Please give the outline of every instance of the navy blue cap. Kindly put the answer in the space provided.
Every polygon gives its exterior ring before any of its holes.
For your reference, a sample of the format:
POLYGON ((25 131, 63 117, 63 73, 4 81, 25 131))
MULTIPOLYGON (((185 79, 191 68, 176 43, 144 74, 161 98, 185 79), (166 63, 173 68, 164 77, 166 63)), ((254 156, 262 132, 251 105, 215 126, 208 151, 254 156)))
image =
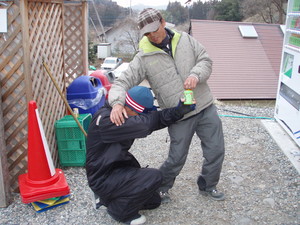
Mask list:
POLYGON ((132 109, 133 110, 138 113, 146 113, 153 110, 155 108, 154 105, 154 99, 152 94, 149 88, 142 86, 136 86, 132 88, 126 93, 126 96, 125 105, 132 109))

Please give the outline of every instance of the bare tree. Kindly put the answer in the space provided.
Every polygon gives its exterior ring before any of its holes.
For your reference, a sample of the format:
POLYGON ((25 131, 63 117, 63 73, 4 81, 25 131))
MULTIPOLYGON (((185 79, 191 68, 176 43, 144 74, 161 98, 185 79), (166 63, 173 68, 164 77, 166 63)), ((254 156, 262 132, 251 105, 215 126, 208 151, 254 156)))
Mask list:
POLYGON ((242 11, 245 18, 246 18, 257 15, 261 18, 263 22, 268 23, 276 23, 283 24, 285 19, 286 11, 287 0, 244 0, 242 4, 242 11))
POLYGON ((125 40, 127 44, 131 46, 134 50, 134 52, 137 52, 138 50, 139 36, 139 32, 138 27, 136 23, 132 23, 131 26, 131 30, 126 30, 124 33, 125 38, 126 36, 126 40, 125 40))
POLYGON ((279 18, 278 23, 283 24, 284 22, 284 20, 286 15, 286 11, 287 5, 288 0, 272 0, 273 3, 277 9, 279 13, 279 18))

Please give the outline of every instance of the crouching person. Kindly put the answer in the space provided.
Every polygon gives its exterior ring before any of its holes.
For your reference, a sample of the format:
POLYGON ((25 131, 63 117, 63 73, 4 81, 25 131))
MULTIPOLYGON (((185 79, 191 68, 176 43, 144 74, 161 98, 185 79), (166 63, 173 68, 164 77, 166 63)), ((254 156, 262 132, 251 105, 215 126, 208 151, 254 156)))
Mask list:
POLYGON ((87 143, 86 170, 88 182, 91 189, 95 195, 100 197, 100 205, 107 206, 107 211, 112 218, 120 222, 128 224, 142 224, 147 220, 144 216, 139 214, 139 210, 152 209, 157 208, 161 203, 161 198, 157 191, 161 184, 162 180, 162 174, 158 169, 150 168, 142 168, 137 160, 129 151, 135 139, 145 137, 154 131, 164 128, 182 118, 187 113, 195 109, 195 105, 184 105, 180 100, 177 107, 166 109, 159 111, 154 110, 153 99, 152 93, 148 88, 140 86, 135 86, 126 93, 124 112, 126 119, 122 126, 116 126, 110 119, 111 108, 107 102, 100 110, 94 114, 88 130, 87 143))

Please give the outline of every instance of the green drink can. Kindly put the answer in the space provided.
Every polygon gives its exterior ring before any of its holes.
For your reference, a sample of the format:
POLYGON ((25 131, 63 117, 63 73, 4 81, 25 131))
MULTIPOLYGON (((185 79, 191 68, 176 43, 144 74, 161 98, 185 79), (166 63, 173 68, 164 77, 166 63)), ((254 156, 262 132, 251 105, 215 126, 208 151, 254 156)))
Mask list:
POLYGON ((185 90, 184 93, 184 99, 185 97, 184 105, 192 105, 193 103, 193 99, 194 99, 193 95, 193 91, 188 89, 189 90, 185 90))

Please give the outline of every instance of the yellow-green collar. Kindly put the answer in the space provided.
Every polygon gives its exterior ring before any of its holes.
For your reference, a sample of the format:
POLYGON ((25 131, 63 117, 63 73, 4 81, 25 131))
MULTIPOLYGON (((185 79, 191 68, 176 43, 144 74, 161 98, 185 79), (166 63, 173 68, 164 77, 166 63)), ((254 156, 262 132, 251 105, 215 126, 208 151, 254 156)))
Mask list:
MULTIPOLYGON (((151 44, 151 43, 146 36, 144 36, 139 43, 139 48, 145 53, 149 53, 157 51, 163 51, 163 50, 151 44)), ((172 52, 173 56, 175 55, 175 51, 179 40, 181 35, 181 34, 173 30, 174 34, 174 35, 172 39, 172 52)))

